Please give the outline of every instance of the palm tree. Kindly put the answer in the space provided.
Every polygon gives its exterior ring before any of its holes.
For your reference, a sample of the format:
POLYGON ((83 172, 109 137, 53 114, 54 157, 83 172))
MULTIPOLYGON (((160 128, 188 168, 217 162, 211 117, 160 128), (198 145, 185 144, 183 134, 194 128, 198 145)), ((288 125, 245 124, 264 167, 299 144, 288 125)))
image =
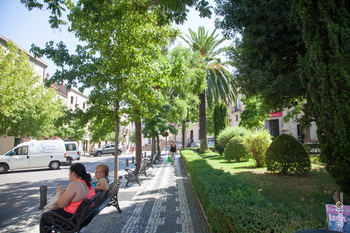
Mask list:
POLYGON ((199 52, 204 59, 205 64, 204 65, 207 75, 207 86, 206 90, 199 94, 200 103, 199 106, 199 116, 200 138, 200 151, 203 152, 208 149, 206 126, 206 105, 211 109, 214 102, 218 102, 219 100, 230 101, 234 101, 235 99, 236 90, 233 77, 228 70, 226 62, 221 62, 217 56, 224 52, 226 50, 217 48, 228 38, 217 39, 218 34, 215 35, 216 29, 210 35, 205 31, 204 27, 199 27, 197 33, 189 28, 189 35, 186 35, 187 38, 181 37, 191 48, 195 52, 199 52))

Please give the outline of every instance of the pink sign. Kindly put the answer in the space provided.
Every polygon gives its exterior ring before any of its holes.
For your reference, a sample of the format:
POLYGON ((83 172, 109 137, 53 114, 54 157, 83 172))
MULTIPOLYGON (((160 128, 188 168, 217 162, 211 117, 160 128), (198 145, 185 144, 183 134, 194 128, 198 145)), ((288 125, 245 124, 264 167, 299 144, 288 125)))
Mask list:
POLYGON ((282 112, 274 112, 276 113, 271 112, 270 115, 270 117, 281 117, 282 116, 282 112))

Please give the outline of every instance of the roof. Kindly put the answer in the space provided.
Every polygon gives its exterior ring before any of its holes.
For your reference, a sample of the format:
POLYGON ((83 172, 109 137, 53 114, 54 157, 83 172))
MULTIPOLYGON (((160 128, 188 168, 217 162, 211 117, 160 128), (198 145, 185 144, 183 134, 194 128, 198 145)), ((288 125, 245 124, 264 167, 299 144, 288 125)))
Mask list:
MULTIPOLYGON (((40 65, 44 67, 45 68, 49 67, 48 66, 48 64, 42 60, 38 58, 37 58, 32 54, 27 51, 23 48, 14 43, 17 47, 19 50, 19 52, 22 51, 27 54, 27 55, 30 59, 31 60, 40 65)), ((6 45, 9 40, 9 39, 0 34, 0 43, 4 45, 6 45)))

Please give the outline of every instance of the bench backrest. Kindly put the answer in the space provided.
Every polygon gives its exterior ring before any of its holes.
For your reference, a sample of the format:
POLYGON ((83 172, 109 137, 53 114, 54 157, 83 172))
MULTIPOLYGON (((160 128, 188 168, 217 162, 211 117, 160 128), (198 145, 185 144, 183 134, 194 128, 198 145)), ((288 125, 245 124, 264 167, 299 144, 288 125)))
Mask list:
POLYGON ((156 156, 156 153, 154 153, 153 155, 152 153, 150 160, 149 160, 151 164, 152 164, 156 156))
POLYGON ((75 215, 77 225, 81 228, 89 224, 92 219, 109 203, 118 192, 122 181, 122 176, 120 176, 118 180, 114 181, 110 186, 108 191, 101 191, 90 199, 84 199, 82 203, 79 206, 77 210, 74 215, 75 215))
POLYGON ((140 167, 139 173, 142 173, 144 169, 145 170, 147 168, 148 160, 145 159, 142 163, 140 167))

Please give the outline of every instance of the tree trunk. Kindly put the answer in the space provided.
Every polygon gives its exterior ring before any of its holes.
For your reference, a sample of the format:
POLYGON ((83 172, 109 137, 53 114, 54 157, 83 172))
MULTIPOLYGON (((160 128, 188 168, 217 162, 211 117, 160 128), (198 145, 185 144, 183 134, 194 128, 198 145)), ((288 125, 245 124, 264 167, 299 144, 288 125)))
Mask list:
MULTIPOLYGON (((142 134, 141 127, 141 120, 139 117, 138 120, 135 120, 135 143, 136 151, 135 149, 136 164, 141 164, 142 160, 142 139, 141 132, 142 134)), ((137 112, 136 115, 139 115, 137 112)))
POLYGON ((157 147, 158 155, 160 155, 160 148, 159 135, 157 135, 157 147))
POLYGON ((205 152, 203 151, 208 150, 207 138, 206 121, 206 109, 205 96, 205 92, 203 92, 199 94, 200 103, 199 106, 199 117, 200 139, 200 152, 205 152))
POLYGON ((151 155, 154 154, 154 146, 153 148, 154 143, 154 139, 155 138, 151 137, 151 155))
POLYGON ((186 148, 186 121, 183 121, 182 124, 182 148, 186 148))
POLYGON ((305 141, 304 139, 305 143, 310 143, 310 126, 307 126, 305 129, 305 141))
POLYGON ((119 135, 120 124, 119 109, 119 101, 117 101, 116 106, 116 113, 115 111, 116 117, 115 135, 115 143, 114 160, 114 180, 117 180, 118 178, 118 172, 119 170, 118 163, 119 165, 118 160, 119 155, 118 153, 119 135))

